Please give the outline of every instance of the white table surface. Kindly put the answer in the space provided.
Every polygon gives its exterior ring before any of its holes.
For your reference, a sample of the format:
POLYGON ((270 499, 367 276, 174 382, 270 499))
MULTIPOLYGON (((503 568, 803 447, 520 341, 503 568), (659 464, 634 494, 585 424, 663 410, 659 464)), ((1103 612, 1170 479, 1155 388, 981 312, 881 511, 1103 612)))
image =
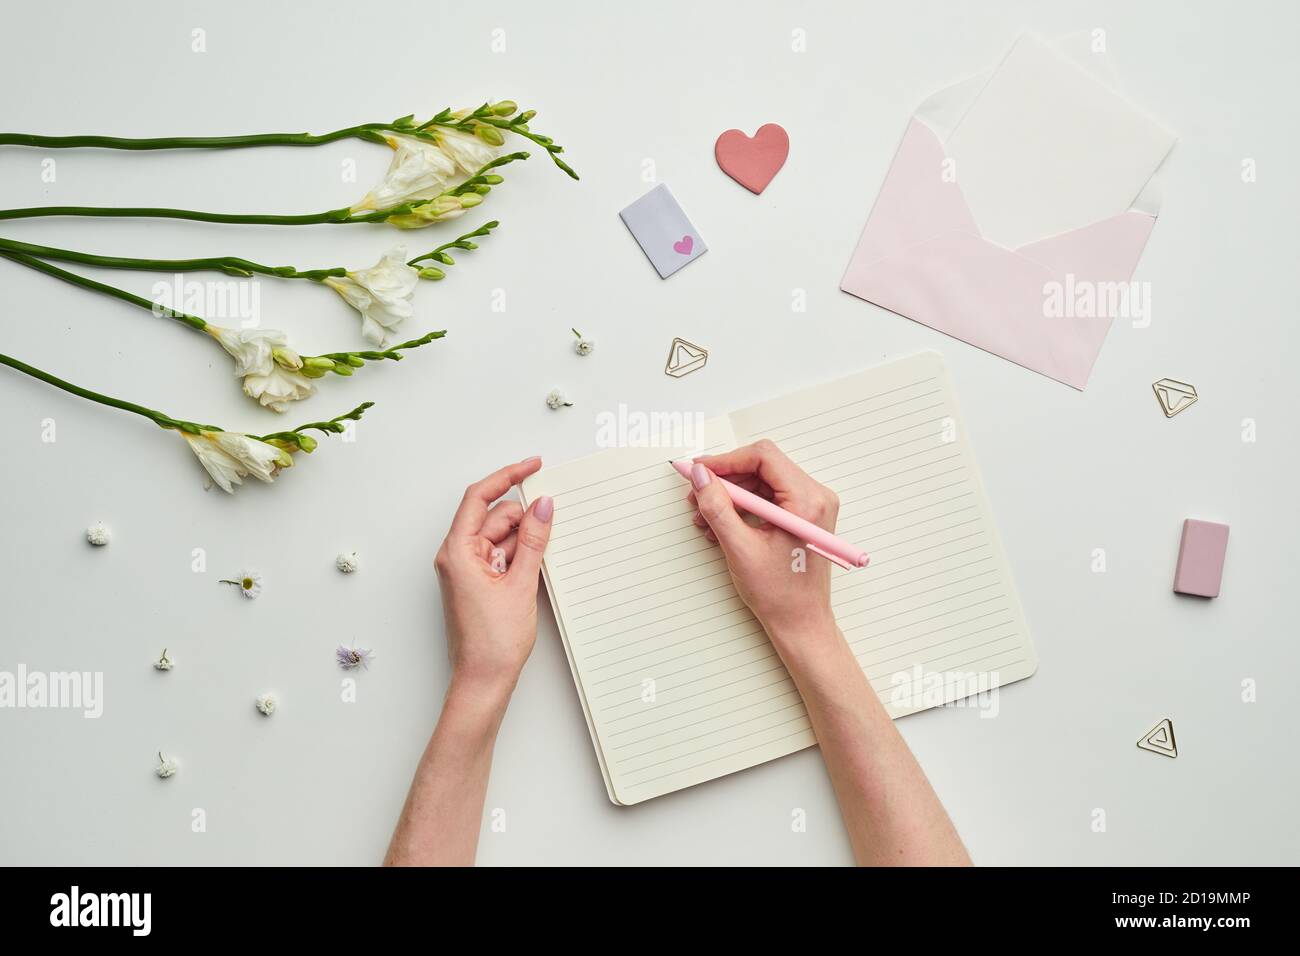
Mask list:
MULTIPOLYGON (((106 709, 98 721, 69 710, 0 710, 0 863, 371 864, 380 858, 448 679, 442 622, 430 560, 466 484, 502 463, 537 453, 556 463, 594 450, 596 413, 616 408, 721 412, 928 347, 944 353, 1042 659, 1037 675, 1002 692, 997 720, 951 708, 904 719, 902 729, 980 864, 1300 863, 1300 828, 1295 827, 1295 410, 1297 214, 1296 7, 1292 3, 662 3, 639 9, 620 4, 240 3, 26 4, 7 13, 3 127, 19 131, 153 135, 326 129, 508 96, 540 111, 533 126, 561 141, 583 181, 571 183, 541 155, 505 170, 507 182, 466 225, 498 217, 504 225, 442 283, 420 288, 412 333, 447 327, 449 336, 402 362, 327 381, 294 422, 377 401, 351 445, 328 439, 273 485, 204 492, 199 466, 175 435, 1 369, 0 669, 103 671, 106 709), (1082 394, 837 291, 839 279, 911 111, 926 94, 994 63, 1024 27, 1052 36, 1100 27, 1126 92, 1183 137, 1164 172, 1165 206, 1136 276, 1153 290, 1150 327, 1115 326, 1082 394), (708 241, 710 252, 667 282, 657 278, 616 215, 646 189, 650 162, 708 241), (790 131, 790 161, 760 198, 725 178, 711 156, 717 134, 773 121, 790 131), (1182 519, 1223 519, 1232 528, 1221 598, 1181 599, 1170 588, 1182 519), (352 704, 342 702, 334 645, 354 641, 378 653, 352 704), (679 381, 661 374, 668 343, 677 334, 712 350, 707 370, 679 381), (1150 383, 1166 375, 1195 383, 1201 402, 1174 420, 1159 414, 1150 383), (1171 761, 1135 748, 1138 736, 1172 716, 1181 754, 1171 761), (215 582, 249 565, 264 572, 266 591, 251 604, 215 582), (114 531, 109 548, 87 547, 82 529, 100 519, 114 531), (363 567, 349 578, 333 569, 339 550, 357 550, 363 567), (152 775, 158 749, 184 764, 168 782, 152 775), (594 357, 573 354, 571 325, 599 340, 594 357), (541 400, 558 385, 576 404, 555 414, 541 400), (265 721, 252 699, 276 691, 281 711, 265 721), (149 666, 165 645, 179 666, 165 675, 149 666), (1258 182, 1242 183, 1242 159, 1257 160, 1258 182), (207 573, 191 571, 192 549, 205 549, 207 573), (1243 418, 1256 421, 1257 442, 1242 442, 1243 418), (1095 548, 1106 549, 1106 573, 1091 571, 1095 548), (807 312, 792 312, 794 289, 806 290, 807 312), (1245 679, 1256 681, 1258 702, 1241 701, 1245 679), (206 53, 192 52, 193 29, 205 30, 206 53), (42 442, 42 420, 54 419, 57 441, 42 442)), ((629 809, 609 804, 545 597, 540 634, 499 737, 478 859, 485 864, 850 863, 849 849, 815 749, 629 809)), ((296 212, 348 205, 383 173, 388 150, 353 141, 318 149, 152 154, 0 148, 0 206, 81 203, 296 212), (45 158, 57 160, 55 183, 41 181, 45 158)), ((271 430, 273 417, 242 398, 219 349, 185 329, 4 263, 0 349, 92 388, 233 429, 271 430)), ((415 252, 455 235, 454 227, 400 235, 385 226, 288 228, 56 219, 4 223, 4 236, 112 253, 165 256, 234 254, 302 266, 367 265, 399 237, 415 252)), ((354 314, 324 288, 262 280, 262 317, 308 353, 361 347, 354 314)), ((156 275, 96 273, 148 296, 156 275)))

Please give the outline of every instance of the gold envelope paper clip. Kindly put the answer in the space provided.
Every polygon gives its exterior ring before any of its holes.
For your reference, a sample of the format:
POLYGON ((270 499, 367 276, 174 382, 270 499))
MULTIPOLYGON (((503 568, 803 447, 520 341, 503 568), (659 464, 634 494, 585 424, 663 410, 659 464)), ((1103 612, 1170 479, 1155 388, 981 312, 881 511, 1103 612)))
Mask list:
POLYGON ((674 377, 682 377, 705 366, 708 356, 707 350, 678 337, 672 341, 667 363, 665 367, 665 374, 674 377))
POLYGON ((1167 378, 1163 378, 1152 385, 1155 394, 1166 417, 1172 417, 1188 408, 1198 400, 1196 389, 1192 385, 1167 378))

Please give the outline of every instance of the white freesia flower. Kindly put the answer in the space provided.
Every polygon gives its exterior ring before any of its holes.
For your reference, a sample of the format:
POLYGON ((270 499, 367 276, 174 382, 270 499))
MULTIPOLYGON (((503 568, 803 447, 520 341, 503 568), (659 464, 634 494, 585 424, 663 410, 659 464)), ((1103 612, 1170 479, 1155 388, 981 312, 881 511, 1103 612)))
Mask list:
POLYGON ((405 246, 397 246, 386 253, 376 265, 368 269, 350 272, 343 278, 326 278, 323 282, 340 294, 362 317, 362 336, 374 344, 383 345, 389 333, 414 313, 412 301, 419 278, 419 270, 407 264, 405 246))
POLYGON ((350 574, 356 572, 359 566, 358 554, 354 551, 352 552, 342 552, 337 555, 336 560, 336 568, 341 572, 345 574, 350 574))
POLYGON ((98 546, 103 546, 108 544, 111 538, 111 534, 108 528, 102 522, 98 522, 87 528, 86 533, 87 540, 91 545, 98 546))
POLYGON ((373 189, 358 203, 351 208, 353 212, 386 209, 412 201, 430 199, 445 190, 458 169, 455 159, 433 142, 404 135, 391 135, 385 138, 395 152, 389 168, 382 182, 373 189))
POLYGON ((474 135, 451 129, 438 129, 436 134, 439 146, 444 154, 449 157, 456 169, 468 176, 472 175, 484 166, 496 159, 498 154, 495 148, 474 135))
POLYGON ((316 390, 313 382, 301 372, 303 361, 297 353, 288 347, 287 336, 279 330, 229 329, 209 324, 205 329, 235 360, 235 376, 243 378, 243 390, 248 396, 257 400, 264 406, 278 412, 286 412, 288 403, 309 397, 316 390))
POLYGON ((241 484, 244 477, 251 475, 265 482, 271 482, 280 469, 292 466, 292 458, 288 451, 238 432, 215 431, 204 430, 196 435, 186 431, 182 434, 212 479, 227 493, 233 493, 233 486, 241 484))
POLYGON ((276 711, 277 702, 274 696, 269 694, 263 694, 256 699, 255 704, 258 711, 265 716, 270 716, 276 711))

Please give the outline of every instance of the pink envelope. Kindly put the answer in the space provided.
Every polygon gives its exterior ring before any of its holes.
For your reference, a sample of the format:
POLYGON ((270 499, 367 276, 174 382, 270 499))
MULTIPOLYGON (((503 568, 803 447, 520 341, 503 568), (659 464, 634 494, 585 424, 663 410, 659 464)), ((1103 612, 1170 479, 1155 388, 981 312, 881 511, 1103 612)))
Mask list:
POLYGON ((1011 248, 985 238, 958 181, 946 181, 941 172, 948 157, 943 143, 929 125, 913 116, 842 280, 842 290, 1081 390, 1086 385, 1113 317, 1048 317, 1044 307, 1049 282, 1128 282, 1154 225, 1155 215, 1131 208, 1067 231, 1011 248))

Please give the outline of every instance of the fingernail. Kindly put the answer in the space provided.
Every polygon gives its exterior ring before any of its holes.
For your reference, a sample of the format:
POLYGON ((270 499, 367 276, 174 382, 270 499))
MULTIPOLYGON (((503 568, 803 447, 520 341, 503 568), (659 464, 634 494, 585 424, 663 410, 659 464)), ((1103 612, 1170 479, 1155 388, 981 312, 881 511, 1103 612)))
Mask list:
POLYGON ((540 456, 531 456, 524 459, 519 464, 528 464, 540 460, 540 456))
POLYGON ((554 507, 553 499, 549 496, 542 496, 536 500, 534 511, 535 516, 540 520, 544 522, 549 522, 552 516, 554 507))
POLYGON ((708 471, 705 466, 699 463, 695 463, 692 467, 691 473, 692 477, 692 483, 696 489, 701 489, 707 485, 711 479, 708 471))

